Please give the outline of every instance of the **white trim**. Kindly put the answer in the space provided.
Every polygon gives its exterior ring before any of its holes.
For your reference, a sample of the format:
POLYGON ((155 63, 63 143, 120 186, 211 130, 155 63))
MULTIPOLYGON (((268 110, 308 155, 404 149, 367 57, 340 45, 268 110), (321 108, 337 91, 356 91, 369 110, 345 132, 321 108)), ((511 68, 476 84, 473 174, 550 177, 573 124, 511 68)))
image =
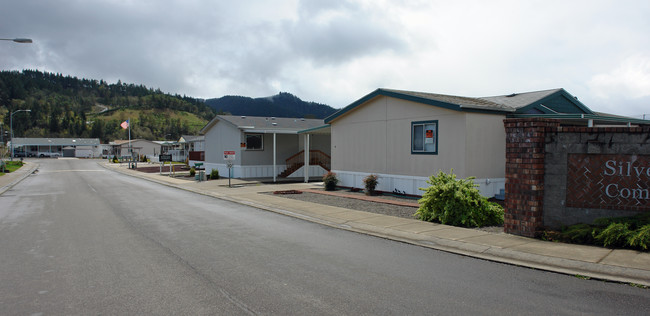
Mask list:
MULTIPOLYGON (((233 178, 274 178, 274 165, 259 165, 249 166, 233 165, 232 169, 233 171, 233 178)), ((210 163, 204 162, 206 174, 210 173, 212 169, 218 169, 220 177, 226 178, 228 174, 228 169, 226 163, 210 163)), ((308 172, 310 176, 323 176, 327 171, 319 165, 310 165, 308 172)), ((304 166, 288 176, 291 178, 299 178, 304 177, 304 166)), ((286 166, 277 165, 278 172, 275 176, 285 170, 286 166)), ((190 161, 191 166, 196 161, 190 161)))
MULTIPOLYGON (((385 174, 376 174, 378 177, 378 184, 376 190, 387 192, 391 192, 398 190, 407 194, 421 196, 424 192, 418 188, 426 188, 430 185, 426 182, 430 177, 421 177, 401 175, 385 174)), ((364 189, 363 179, 371 173, 336 170, 331 170, 336 174, 339 181, 338 186, 359 188, 364 189)), ((483 196, 492 197, 499 193, 501 189, 505 189, 505 178, 491 178, 489 179, 474 179, 474 183, 479 185, 479 190, 483 196)))

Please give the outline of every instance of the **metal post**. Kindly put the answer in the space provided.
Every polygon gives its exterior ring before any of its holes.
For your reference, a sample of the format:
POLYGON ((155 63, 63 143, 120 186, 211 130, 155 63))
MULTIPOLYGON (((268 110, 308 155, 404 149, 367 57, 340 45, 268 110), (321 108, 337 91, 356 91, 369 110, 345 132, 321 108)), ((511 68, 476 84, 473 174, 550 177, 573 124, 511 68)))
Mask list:
POLYGON ((307 183, 309 182, 310 152, 310 134, 306 133, 308 134, 304 134, 305 138, 304 153, 304 182, 307 183))
POLYGON ((275 184, 277 175, 276 160, 276 133, 273 133, 273 181, 275 184))
POLYGON ((20 110, 17 110, 10 114, 10 126, 11 134, 10 156, 10 161, 13 161, 14 152, 13 151, 14 138, 13 131, 13 115, 19 112, 31 112, 31 109, 24 109, 20 110))
POLYGON ((10 136, 11 140, 10 147, 10 161, 13 161, 13 155, 14 157, 13 148, 13 114, 15 113, 11 113, 10 118, 10 136))

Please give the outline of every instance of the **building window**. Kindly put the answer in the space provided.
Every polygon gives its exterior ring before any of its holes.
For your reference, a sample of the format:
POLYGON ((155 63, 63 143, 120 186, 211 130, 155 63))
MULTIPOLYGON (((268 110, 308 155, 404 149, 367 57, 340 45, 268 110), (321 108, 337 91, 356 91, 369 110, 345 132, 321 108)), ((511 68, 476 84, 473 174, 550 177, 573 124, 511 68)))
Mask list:
POLYGON ((412 122, 411 131, 411 154, 437 154, 438 150, 437 146, 438 142, 438 120, 434 121, 428 121, 412 122))
POLYGON ((246 143, 246 149, 249 150, 263 150, 263 134, 247 134, 245 135, 246 143))

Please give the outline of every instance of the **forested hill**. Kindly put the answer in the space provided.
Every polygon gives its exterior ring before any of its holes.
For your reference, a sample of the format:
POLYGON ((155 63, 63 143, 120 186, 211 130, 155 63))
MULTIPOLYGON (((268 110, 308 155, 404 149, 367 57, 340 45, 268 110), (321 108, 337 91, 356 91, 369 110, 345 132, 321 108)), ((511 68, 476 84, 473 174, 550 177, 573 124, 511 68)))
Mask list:
POLYGON ((99 138, 103 142, 118 139, 124 139, 128 136, 119 124, 126 119, 131 119, 131 137, 151 139, 178 139, 181 135, 197 133, 216 113, 201 100, 179 95, 171 95, 139 85, 118 82, 110 84, 102 80, 84 79, 52 73, 29 70, 19 71, 0 71, 0 118, 6 128, 10 126, 10 114, 21 109, 32 111, 14 114, 14 137, 82 137, 99 138))
POLYGON ((324 118, 337 111, 328 105, 312 102, 306 102, 295 96, 289 93, 281 92, 277 95, 264 98, 253 98, 241 96, 226 96, 219 98, 209 99, 204 102, 219 113, 228 113, 232 115, 265 116, 304 118, 324 118))

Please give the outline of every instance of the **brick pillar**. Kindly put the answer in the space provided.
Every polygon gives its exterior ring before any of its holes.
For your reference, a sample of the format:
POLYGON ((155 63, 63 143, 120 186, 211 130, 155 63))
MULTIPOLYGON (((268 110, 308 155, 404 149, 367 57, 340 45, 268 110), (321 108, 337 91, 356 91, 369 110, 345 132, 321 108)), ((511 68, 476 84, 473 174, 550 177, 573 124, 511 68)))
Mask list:
POLYGON ((531 118, 529 119, 508 119, 504 120, 506 131, 506 173, 505 196, 505 215, 504 232, 533 238, 537 230, 543 226, 543 208, 545 161, 545 139, 547 133, 557 131, 560 122, 551 119, 531 118))

